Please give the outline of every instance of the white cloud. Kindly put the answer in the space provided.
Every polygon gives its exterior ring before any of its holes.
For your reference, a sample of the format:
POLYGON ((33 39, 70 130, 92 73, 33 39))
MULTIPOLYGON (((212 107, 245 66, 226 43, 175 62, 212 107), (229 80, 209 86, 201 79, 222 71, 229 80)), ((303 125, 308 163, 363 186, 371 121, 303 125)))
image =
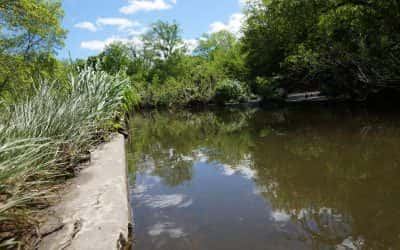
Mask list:
POLYGON ((186 39, 185 38, 184 43, 185 48, 186 46, 187 52, 189 55, 192 54, 199 44, 199 41, 196 39, 186 39))
POLYGON ((89 29, 93 31, 98 30, 105 26, 117 27, 118 31, 123 31, 123 37, 117 36, 113 36, 108 38, 104 40, 96 40, 82 41, 79 47, 86 49, 96 51, 102 51, 108 45, 115 42, 121 42, 126 44, 130 44, 139 48, 143 46, 143 42, 137 37, 147 31, 148 28, 144 26, 139 26, 141 25, 139 22, 133 21, 123 18, 98 18, 96 21, 96 25, 92 23, 88 22, 83 22, 74 26, 81 28, 89 29), (129 39, 125 37, 127 36, 134 37, 129 39))
POLYGON ((145 26, 141 26, 143 27, 135 28, 127 29, 126 32, 127 35, 132 36, 138 36, 142 35, 147 32, 149 28, 145 26))
POLYGON ((103 50, 106 45, 104 41, 96 40, 92 40, 90 41, 85 41, 81 42, 80 47, 86 49, 90 50, 99 51, 103 50))
POLYGON ((84 29, 88 30, 92 32, 96 32, 98 29, 95 24, 94 24, 90 22, 84 21, 86 22, 81 22, 74 25, 74 27, 82 29, 84 29))
POLYGON ((135 40, 130 40, 125 38, 115 37, 111 37, 104 40, 97 40, 85 41, 81 42, 80 47, 86 49, 96 51, 101 51, 108 45, 115 42, 130 43, 135 42, 135 40))
MULTIPOLYGON (((139 22, 133 21, 123 18, 115 18, 109 17, 107 18, 99 18, 97 19, 95 24, 91 22, 87 22, 87 21, 75 24, 75 27, 78 28, 85 29, 93 32, 97 31, 103 27, 104 26, 112 26, 117 27, 119 31, 125 31, 134 33, 134 27, 138 27, 141 25, 139 22)), ((135 32, 138 33, 146 28, 144 27, 135 32)))
POLYGON ((139 26, 140 24, 139 22, 135 22, 124 18, 98 18, 96 22, 98 24, 96 25, 105 26, 114 26, 118 27, 119 30, 124 30, 128 28, 133 28, 131 27, 139 26))
POLYGON ((219 22, 215 22, 210 25, 210 29, 209 33, 213 33, 225 30, 230 32, 236 35, 240 35, 241 28, 245 20, 245 15, 242 13, 236 13, 232 15, 231 16, 227 23, 219 22))
POLYGON ((166 0, 129 0, 129 4, 120 8, 120 12, 126 14, 131 14, 135 13, 139 11, 153 11, 164 10, 172 8, 173 5, 176 4, 176 0, 171 0, 167 3, 166 0))

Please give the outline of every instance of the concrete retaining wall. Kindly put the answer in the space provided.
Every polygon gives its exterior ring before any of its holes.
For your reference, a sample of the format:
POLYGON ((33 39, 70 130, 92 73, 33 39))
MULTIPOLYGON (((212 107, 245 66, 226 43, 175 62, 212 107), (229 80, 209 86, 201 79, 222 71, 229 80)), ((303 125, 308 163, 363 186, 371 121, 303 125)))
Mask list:
POLYGON ((61 249, 72 250, 101 250, 126 249, 129 247, 131 211, 128 199, 127 171, 125 153, 124 137, 116 134, 110 142, 101 146, 91 154, 91 161, 88 167, 84 168, 77 178, 74 178, 68 186, 63 194, 61 202, 51 209, 53 214, 47 222, 42 226, 40 230, 43 237, 39 249, 48 250, 57 250, 61 249))

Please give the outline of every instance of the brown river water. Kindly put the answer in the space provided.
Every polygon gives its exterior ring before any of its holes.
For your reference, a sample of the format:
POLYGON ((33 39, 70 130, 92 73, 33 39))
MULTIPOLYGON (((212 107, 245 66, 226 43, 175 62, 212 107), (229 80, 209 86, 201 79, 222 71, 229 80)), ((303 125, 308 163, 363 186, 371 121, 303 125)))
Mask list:
POLYGON ((135 250, 243 250, 316 249, 400 249, 400 113, 344 108, 337 109, 304 107, 273 110, 245 109, 226 109, 207 111, 150 112, 135 116, 130 120, 131 138, 127 146, 131 188, 131 201, 134 212, 134 224, 135 250))

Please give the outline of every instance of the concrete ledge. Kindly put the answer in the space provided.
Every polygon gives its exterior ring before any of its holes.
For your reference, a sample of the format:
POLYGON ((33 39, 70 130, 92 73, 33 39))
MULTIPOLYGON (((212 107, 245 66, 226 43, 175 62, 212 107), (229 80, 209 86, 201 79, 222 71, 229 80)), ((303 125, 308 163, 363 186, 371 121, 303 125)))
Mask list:
POLYGON ((88 167, 83 169, 77 178, 73 179, 63 195, 61 202, 51 209, 54 215, 40 229, 43 238, 38 249, 49 250, 57 250, 61 249, 72 250, 100 250, 127 249, 129 245, 131 211, 128 199, 127 172, 126 164, 124 138, 120 135, 115 135, 110 142, 101 146, 91 154, 91 161, 88 167))

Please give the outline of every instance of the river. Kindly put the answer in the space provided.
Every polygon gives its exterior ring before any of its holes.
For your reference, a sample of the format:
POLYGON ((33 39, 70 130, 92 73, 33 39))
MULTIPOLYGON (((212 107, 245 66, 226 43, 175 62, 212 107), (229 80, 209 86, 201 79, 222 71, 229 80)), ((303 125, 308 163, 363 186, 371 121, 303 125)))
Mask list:
POLYGON ((135 250, 232 250, 331 249, 400 249, 400 118, 399 113, 345 108, 298 107, 273 110, 247 109, 222 109, 211 111, 201 111, 149 112, 136 115, 130 121, 131 140, 127 144, 131 189, 131 201, 134 212, 135 233, 135 250))

